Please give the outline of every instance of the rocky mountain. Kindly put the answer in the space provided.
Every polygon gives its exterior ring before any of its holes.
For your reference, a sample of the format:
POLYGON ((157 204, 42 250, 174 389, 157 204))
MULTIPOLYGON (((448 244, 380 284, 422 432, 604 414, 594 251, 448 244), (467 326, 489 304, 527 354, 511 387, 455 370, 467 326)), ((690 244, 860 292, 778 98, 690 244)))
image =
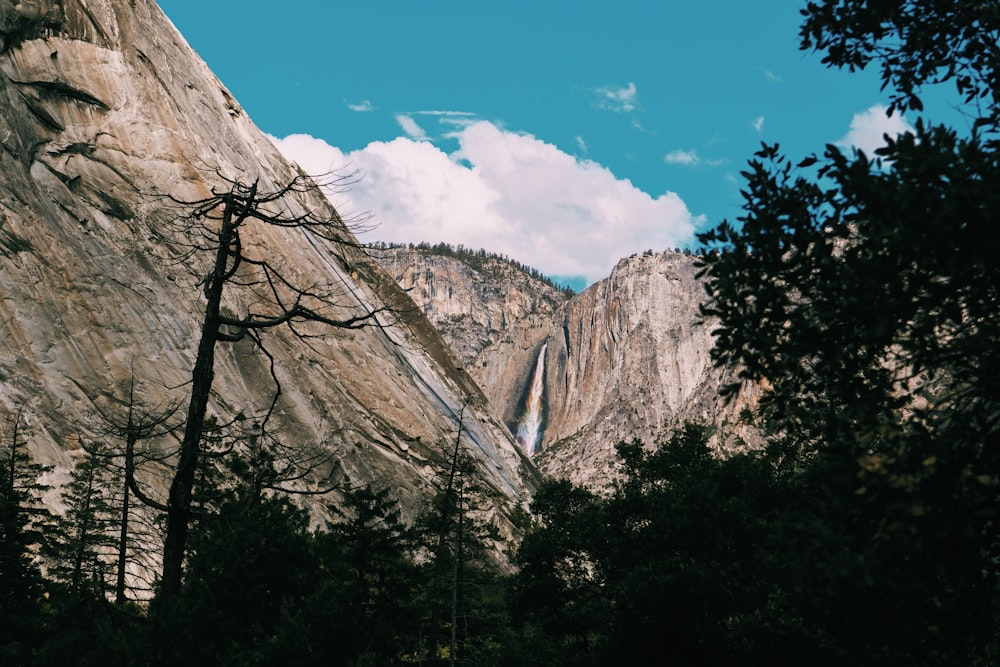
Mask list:
POLYGON ((611 482, 616 442, 637 437, 649 443, 666 436, 684 420, 695 420, 715 427, 714 444, 730 450, 755 442, 755 433, 740 422, 739 414, 756 400, 757 391, 748 385, 730 402, 721 401, 716 390, 730 378, 711 364, 712 323, 703 321, 697 310, 705 295, 692 257, 676 252, 638 255, 621 260, 609 276, 572 298, 498 258, 444 255, 413 248, 393 248, 375 251, 374 256, 413 298, 460 356, 464 365, 513 432, 524 417, 529 390, 544 349, 541 432, 535 461, 541 471, 602 489, 611 482))
POLYGON ((523 389, 529 384, 541 346, 558 331, 565 316, 567 297, 563 292, 532 277, 508 261, 487 254, 443 255, 425 249, 396 247, 387 249, 372 249, 371 254, 418 305, 442 335, 456 355, 462 367, 478 384, 503 420, 514 431, 524 403, 523 389))
MULTIPOLYGON (((212 259, 198 254, 178 259, 178 250, 193 240, 171 224, 192 213, 182 202, 202 199, 236 181, 274 192, 302 175, 281 156, 151 0, 0 0, 0 417, 22 412, 34 459, 56 466, 55 481, 63 478, 81 441, 100 437, 96 414, 121 411, 131 377, 136 377, 144 406, 185 401, 205 304, 202 292, 212 259)), ((245 242, 299 281, 338 286, 330 317, 348 318, 373 309, 390 308, 375 325, 360 329, 308 330, 306 339, 277 328, 266 333, 269 358, 250 340, 219 344, 210 412, 224 422, 239 413, 260 420, 281 388, 270 423, 283 442, 328 456, 342 477, 354 483, 378 482, 395 488, 409 517, 437 487, 461 420, 462 444, 494 498, 494 522, 509 529, 508 513, 535 484, 536 472, 470 377, 461 371, 440 337, 392 280, 356 246, 346 226, 338 233, 343 243, 308 241, 298 229, 248 229, 245 242)), ((307 211, 334 213, 317 189, 301 189, 274 204, 292 215, 307 211)), ((224 303, 233 313, 253 308, 253 296, 224 303)), ((162 470, 143 481, 162 493, 162 470)), ((168 449, 176 443, 167 437, 158 446, 168 449)))

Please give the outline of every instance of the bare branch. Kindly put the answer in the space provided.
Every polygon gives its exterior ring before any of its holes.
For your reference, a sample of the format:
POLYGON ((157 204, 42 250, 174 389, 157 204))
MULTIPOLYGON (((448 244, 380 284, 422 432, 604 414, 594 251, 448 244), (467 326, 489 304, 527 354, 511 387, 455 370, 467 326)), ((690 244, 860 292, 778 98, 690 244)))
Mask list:
POLYGON ((274 393, 260 426, 261 436, 266 438, 266 428, 282 392, 273 357, 261 341, 260 332, 285 325, 293 336, 303 340, 318 334, 296 328, 305 322, 343 331, 370 326, 384 327, 379 316, 392 311, 389 306, 370 306, 364 297, 353 292, 349 303, 338 303, 338 298, 353 291, 344 279, 344 257, 333 259, 341 265, 335 268, 330 259, 331 251, 320 240, 341 247, 362 249, 335 210, 324 201, 318 212, 304 207, 295 212, 290 205, 301 194, 316 192, 317 183, 301 174, 272 191, 262 187, 258 178, 249 184, 220 176, 220 185, 212 190, 211 196, 194 201, 170 200, 186 208, 186 213, 178 217, 177 242, 183 256, 192 258, 201 252, 212 256, 212 267, 201 281, 206 302, 199 344, 192 374, 191 393, 176 471, 171 485, 163 563, 162 594, 171 596, 179 590, 197 461, 204 454, 201 444, 214 375, 214 360, 217 343, 235 343, 249 338, 268 359, 269 373, 274 384, 274 393), (241 236, 256 224, 270 228, 300 231, 303 239, 334 271, 327 281, 304 285, 268 256, 269 249, 249 242, 241 236), (243 317, 222 312, 223 299, 231 294, 249 304, 243 317))

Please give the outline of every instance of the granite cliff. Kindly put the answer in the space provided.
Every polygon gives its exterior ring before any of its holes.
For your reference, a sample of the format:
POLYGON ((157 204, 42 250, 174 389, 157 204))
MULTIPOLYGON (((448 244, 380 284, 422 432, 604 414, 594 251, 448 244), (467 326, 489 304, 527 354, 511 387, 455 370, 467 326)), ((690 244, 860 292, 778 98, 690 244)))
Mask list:
MULTIPOLYGON (((0 0, 0 414, 23 413, 34 459, 56 466, 55 481, 63 478, 82 440, 97 438, 95 413, 119 410, 132 373, 139 380, 145 405, 184 400, 205 302, 201 290, 208 267, 204 257, 178 263, 170 246, 186 242, 170 231, 170 223, 189 212, 174 200, 194 201, 233 179, 274 190, 302 175, 282 157, 151 0, 0 0)), ((500 528, 511 528, 505 516, 535 484, 536 474, 475 384, 460 371, 444 342, 404 294, 364 252, 350 245, 307 244, 295 229, 263 229, 248 238, 296 277, 341 287, 333 315, 345 318, 372 308, 390 307, 397 315, 365 329, 331 331, 306 341, 282 331, 268 335, 281 392, 273 422, 283 441, 328 455, 343 478, 355 483, 377 482, 395 488, 409 517, 437 487, 462 414, 463 444, 495 501, 490 513, 500 528)), ((211 411, 221 419, 264 413, 273 398, 275 386, 268 359, 247 341, 219 347, 211 411)), ((316 190, 305 190, 282 202, 288 211, 330 211, 328 201, 316 190)), ((354 239, 345 225, 342 239, 354 239)))
POLYGON ((565 315, 567 296, 557 289, 533 278, 511 263, 493 256, 455 257, 416 248, 373 249, 372 255, 419 306, 451 347, 463 369, 473 377, 503 420, 513 429, 524 401, 523 392, 530 379, 541 346, 558 330, 565 315))
POLYGON ((406 247, 376 251, 376 258, 420 306, 461 358, 463 364, 513 431, 523 415, 527 389, 544 345, 543 433, 535 463, 545 473, 604 489, 613 477, 615 443, 638 436, 648 443, 663 437, 686 419, 714 426, 713 444, 722 449, 738 448, 755 441, 755 433, 740 422, 740 412, 757 398, 753 387, 746 387, 730 402, 721 401, 716 392, 729 376, 711 364, 712 322, 704 322, 697 311, 705 296, 692 256, 672 252, 638 255, 621 260, 609 276, 572 298, 498 258, 474 261, 406 247))
MULTIPOLYGON (((204 263, 172 261, 170 223, 188 212, 176 200, 197 200, 233 179, 275 189, 302 175, 287 163, 150 0, 0 0, 0 409, 8 415, 21 410, 29 427, 32 456, 56 466, 55 481, 62 480, 81 441, 99 437, 95 414, 119 408, 133 373, 148 405, 184 400, 201 319, 204 263)), ((505 517, 534 488, 540 470, 600 488, 610 480, 616 442, 624 438, 657 439, 688 418, 716 425, 716 444, 727 448, 752 435, 738 423, 739 411, 756 397, 751 387, 727 405, 715 396, 724 375, 710 364, 711 324, 701 322, 696 311, 703 295, 691 258, 674 252, 623 259, 608 278, 572 297, 500 258, 440 256, 407 247, 364 252, 352 245, 308 244, 293 230, 259 231, 252 240, 295 274, 342 286, 336 314, 346 318, 370 308, 390 307, 395 314, 372 328, 332 332, 304 341, 286 333, 273 335, 275 372, 282 389, 274 420, 282 439, 329 456, 343 478, 355 483, 377 482, 396 488, 410 517, 437 487, 461 415, 464 444, 496 501, 493 519, 511 529, 505 517), (538 455, 530 462, 513 439, 543 349, 546 368, 540 392, 542 428, 538 455)), ((264 412, 275 394, 269 361, 247 342, 219 348, 212 412, 221 419, 264 412)), ((325 197, 312 190, 294 193, 283 205, 290 211, 331 210, 325 197)), ((354 242, 346 224, 342 238, 354 242)))
POLYGON ((719 387, 731 380, 728 372, 714 367, 711 356, 713 322, 702 319, 698 308, 705 298, 704 288, 696 276, 695 258, 683 254, 667 252, 632 256, 621 260, 608 277, 585 290, 568 302, 561 332, 554 336, 547 350, 546 402, 548 410, 543 447, 535 461, 542 470, 601 488, 608 484, 609 462, 614 460, 614 445, 624 439, 640 438, 649 444, 664 438, 685 421, 695 421, 713 427, 712 445, 728 452, 757 441, 754 432, 741 423, 740 413, 757 399, 755 387, 745 385, 733 400, 725 401, 718 396, 719 387))

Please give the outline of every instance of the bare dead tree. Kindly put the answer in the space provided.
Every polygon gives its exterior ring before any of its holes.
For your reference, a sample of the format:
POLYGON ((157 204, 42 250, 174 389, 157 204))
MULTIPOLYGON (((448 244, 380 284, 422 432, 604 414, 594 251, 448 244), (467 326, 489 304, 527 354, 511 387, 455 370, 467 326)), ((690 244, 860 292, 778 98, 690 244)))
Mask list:
POLYGON ((280 396, 281 386, 274 368, 274 357, 268 352, 261 334, 267 330, 284 326, 300 340, 320 335, 314 325, 336 329, 354 329, 369 326, 384 326, 379 316, 391 309, 358 305, 362 299, 347 300, 347 283, 338 276, 322 276, 313 284, 303 284, 262 246, 253 244, 253 229, 281 228, 299 234, 302 242, 317 247, 358 246, 339 217, 329 206, 325 211, 296 213, 290 209, 295 196, 317 188, 311 179, 299 176, 282 187, 266 191, 257 179, 250 184, 228 179, 208 197, 194 201, 174 201, 187 209, 179 221, 182 228, 169 242, 187 239, 183 259, 205 254, 212 256, 212 265, 202 282, 205 299, 204 314, 192 377, 185 427, 168 499, 160 595, 167 599, 179 591, 191 512, 193 488, 206 415, 213 384, 215 355, 218 344, 248 340, 269 359, 271 377, 275 387, 272 402, 260 424, 263 431, 280 396), (223 312, 223 300, 230 296, 242 296, 246 310, 238 315, 223 312), (352 308, 357 314, 344 317, 345 308, 352 308))
POLYGON ((102 435, 124 440, 124 449, 118 450, 104 448, 100 449, 84 444, 84 448, 94 457, 109 459, 122 459, 122 481, 116 563, 115 602, 120 605, 126 603, 126 577, 131 513, 131 494, 135 494, 139 501, 155 510, 167 511, 166 505, 152 498, 140 487, 136 478, 136 471, 139 458, 163 460, 164 456, 152 457, 140 454, 136 448, 140 441, 166 435, 175 429, 170 422, 179 410, 179 404, 169 403, 148 407, 138 401, 135 394, 136 386, 134 371, 130 379, 127 399, 124 404, 125 413, 123 417, 100 411, 98 432, 102 435))
POLYGON ((343 472, 338 461, 331 462, 328 454, 305 448, 286 445, 271 431, 260 428, 260 424, 251 424, 244 432, 236 435, 234 445, 235 455, 228 457, 224 463, 225 470, 237 480, 247 498, 259 499, 270 493, 301 496, 312 495, 324 495, 341 488, 340 478, 343 472), (307 480, 311 483, 304 488, 302 483, 307 480))

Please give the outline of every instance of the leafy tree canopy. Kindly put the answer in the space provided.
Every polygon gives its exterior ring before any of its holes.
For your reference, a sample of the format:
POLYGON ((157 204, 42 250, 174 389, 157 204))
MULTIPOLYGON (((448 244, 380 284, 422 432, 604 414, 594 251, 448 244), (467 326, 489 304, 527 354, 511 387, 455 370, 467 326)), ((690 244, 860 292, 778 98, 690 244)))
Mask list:
POLYGON ((765 144, 745 170, 744 213, 734 224, 726 221, 700 237, 711 250, 702 261, 710 299, 704 313, 718 319, 716 362, 741 368, 741 376, 767 387, 761 415, 785 454, 813 473, 817 491, 829 494, 829 513, 853 516, 853 525, 832 520, 827 523, 871 582, 859 594, 881 588, 887 598, 901 602, 898 625, 886 627, 884 642, 904 627, 924 654, 952 661, 970 646, 992 637, 998 578, 997 492, 1000 487, 1000 310, 1000 236, 994 220, 1000 198, 1000 141, 997 137, 1000 3, 827 0, 806 5, 801 47, 825 52, 824 63, 850 69, 878 66, 895 110, 921 111, 924 85, 953 82, 964 101, 971 132, 918 120, 913 133, 890 139, 873 157, 833 146, 797 162, 765 144))

